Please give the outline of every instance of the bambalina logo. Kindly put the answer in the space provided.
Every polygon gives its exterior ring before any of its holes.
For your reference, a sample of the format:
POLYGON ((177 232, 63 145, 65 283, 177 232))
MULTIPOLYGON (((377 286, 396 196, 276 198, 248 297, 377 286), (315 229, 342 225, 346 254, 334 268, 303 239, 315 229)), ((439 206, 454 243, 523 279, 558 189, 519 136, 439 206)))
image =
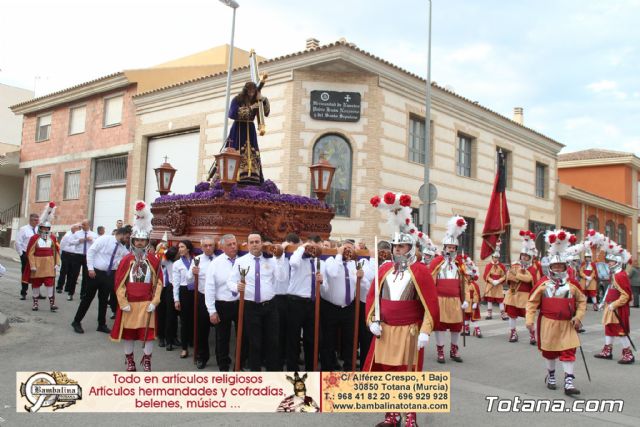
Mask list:
POLYGON ((26 383, 22 383, 20 387, 21 396, 26 399, 28 403, 24 408, 29 412, 35 413, 44 407, 52 407, 53 411, 63 409, 76 403, 76 401, 82 399, 82 390, 75 380, 69 379, 65 373, 55 371, 51 373, 41 372, 36 373, 29 378, 26 383))

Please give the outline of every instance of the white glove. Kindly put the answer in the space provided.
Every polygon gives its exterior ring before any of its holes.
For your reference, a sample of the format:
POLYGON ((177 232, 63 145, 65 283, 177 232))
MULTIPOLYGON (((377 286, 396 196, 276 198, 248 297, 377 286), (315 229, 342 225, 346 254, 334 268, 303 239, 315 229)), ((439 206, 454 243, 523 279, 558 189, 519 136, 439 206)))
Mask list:
POLYGON ((464 301, 464 302, 461 306, 462 309, 465 310, 469 307, 469 305, 467 301, 464 301))
POLYGON ((613 305, 614 304, 609 304, 608 307, 609 310, 613 312, 615 309, 613 305))
POLYGON ((417 345, 418 349, 422 349, 422 348, 426 347, 429 341, 429 335, 423 332, 421 332, 418 337, 417 345))
POLYGON ((56 273, 59 273, 60 271, 60 265, 55 265, 55 267, 54 268, 56 273))
POLYGON ((472 309, 474 310, 477 309, 477 303, 473 303, 472 305, 472 309))
POLYGON ((497 286, 498 284, 498 280, 492 280, 492 282, 493 286, 497 286))
POLYGON ((382 329, 380 323, 378 322, 374 322, 370 324, 369 328, 372 334, 378 337, 381 336, 382 329))
POLYGON ((600 303, 598 306, 598 311, 602 311, 604 306, 604 303, 600 303))
POLYGON ((130 312, 131 310, 131 306, 129 305, 127 305, 121 309, 124 312, 130 312))
POLYGON ((151 313, 152 312, 155 310, 156 306, 154 304, 150 303, 147 309, 147 312, 151 313))

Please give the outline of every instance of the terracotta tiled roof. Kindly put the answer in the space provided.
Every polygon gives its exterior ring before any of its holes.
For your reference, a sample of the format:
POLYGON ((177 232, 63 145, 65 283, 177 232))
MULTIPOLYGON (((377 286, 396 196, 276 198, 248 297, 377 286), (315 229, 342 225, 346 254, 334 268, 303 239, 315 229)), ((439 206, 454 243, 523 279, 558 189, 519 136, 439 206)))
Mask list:
POLYGON ((10 106, 11 109, 22 106, 39 101, 46 98, 57 95, 76 89, 93 84, 94 83, 108 79, 118 76, 124 76, 124 73, 118 72, 105 76, 73 86, 54 92, 35 98, 30 99, 26 101, 10 106))
POLYGON ((622 158, 634 156, 633 153, 610 150, 598 149, 589 149, 585 150, 559 154, 558 159, 560 161, 575 161, 586 160, 605 159, 622 158))
MULTIPOLYGON (((408 71, 390 62, 357 47, 356 45, 345 40, 340 40, 335 42, 320 46, 316 48, 308 49, 270 59, 260 63, 261 65, 280 61, 313 52, 325 50, 339 46, 345 46, 406 74, 423 82, 426 83, 425 79, 414 73, 408 71)), ((561 143, 549 137, 521 124, 514 121, 510 118, 502 115, 480 104, 432 82, 433 87, 452 95, 500 118, 507 120, 512 123, 552 142, 561 145, 561 143)), ((225 75, 226 71, 216 73, 192 79, 134 95, 134 98, 175 87, 186 85, 191 83, 225 75)), ((250 66, 243 66, 233 70, 233 72, 237 71, 246 70, 250 66)))

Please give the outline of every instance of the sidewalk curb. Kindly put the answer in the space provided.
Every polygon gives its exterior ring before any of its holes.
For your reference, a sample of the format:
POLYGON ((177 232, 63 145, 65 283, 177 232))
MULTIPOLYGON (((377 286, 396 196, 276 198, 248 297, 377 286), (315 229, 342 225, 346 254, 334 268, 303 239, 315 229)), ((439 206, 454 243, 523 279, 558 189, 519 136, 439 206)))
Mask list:
POLYGON ((20 258, 19 258, 15 256, 11 256, 3 254, 0 253, 0 259, 7 260, 15 262, 20 263, 20 258))
POLYGON ((0 312, 0 334, 2 334, 6 332, 10 326, 9 323, 7 316, 0 312))

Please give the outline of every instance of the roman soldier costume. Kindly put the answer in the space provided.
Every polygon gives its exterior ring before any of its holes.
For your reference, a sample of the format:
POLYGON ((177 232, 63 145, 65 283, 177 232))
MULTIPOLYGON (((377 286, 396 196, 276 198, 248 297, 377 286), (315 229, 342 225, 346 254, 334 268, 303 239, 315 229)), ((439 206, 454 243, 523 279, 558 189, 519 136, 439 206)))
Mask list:
POLYGON ((580 282, 588 300, 590 300, 593 304, 593 310, 598 311, 597 291, 598 283, 598 278, 596 266, 592 259, 592 251, 590 246, 585 249, 584 256, 584 260, 581 265, 579 271, 580 282))
MULTIPOLYGON (((422 369, 424 349, 429 340, 429 334, 438 327, 439 311, 436 292, 428 267, 417 261, 415 257, 416 239, 422 239, 427 236, 417 230, 410 218, 411 213, 409 196, 387 193, 384 198, 384 205, 392 221, 402 231, 396 233, 391 243, 393 256, 392 261, 382 264, 377 271, 378 282, 372 283, 367 296, 366 310, 369 329, 374 336, 362 371, 417 371, 422 369)), ((378 427, 386 427, 397 426, 401 418, 399 413, 388 413, 378 427)), ((406 413, 405 427, 417 427, 416 413, 406 413)))
MULTIPOLYGON (((505 310, 509 318, 509 327, 510 329, 509 342, 518 342, 518 335, 516 331, 516 321, 518 317, 526 318, 526 306, 530 292, 538 279, 538 269, 531 263, 535 252, 535 234, 525 230, 521 230, 520 235, 522 238, 522 247, 519 261, 515 261, 507 273, 507 281, 509 288, 504 298, 505 310)), ((535 333, 530 330, 530 344, 536 345, 535 333)))
POLYGON ((482 334, 477 322, 481 318, 479 305, 481 299, 479 287, 477 283, 478 277, 478 271, 477 267, 470 257, 464 256, 463 260, 465 265, 465 269, 468 279, 469 284, 466 288, 465 300, 468 306, 465 310, 464 315, 464 326, 463 335, 470 336, 470 324, 474 326, 472 335, 482 339, 482 334))
POLYGON ((631 347, 629 336, 630 327, 629 310, 632 293, 629 279, 624 267, 630 260, 630 255, 623 247, 606 238, 602 238, 603 244, 606 254, 606 259, 611 272, 611 282, 600 305, 603 310, 602 322, 605 329, 605 345, 601 352, 595 355, 596 358, 612 360, 612 353, 614 338, 622 345, 622 357, 617 362, 621 364, 632 364, 635 360, 631 347))
POLYGON ((437 349, 437 363, 444 363, 444 341, 443 332, 449 330, 451 337, 450 358, 457 362, 463 362, 459 354, 458 340, 463 327, 463 313, 469 305, 465 298, 467 292, 468 280, 462 260, 456 256, 458 237, 466 230, 467 224, 463 217, 455 216, 448 221, 447 231, 443 240, 443 254, 434 258, 430 265, 431 272, 435 282, 438 298, 440 317, 439 325, 435 330, 437 349))
POLYGON ((53 220, 56 207, 55 202, 50 202, 45 208, 39 222, 38 233, 33 235, 29 240, 25 253, 27 260, 26 267, 23 271, 22 282, 32 284, 33 302, 32 311, 38 311, 38 301, 40 294, 40 288, 43 284, 46 287, 50 305, 50 311, 55 312, 58 308, 55 304, 54 283, 55 281, 56 269, 59 269, 61 263, 59 245, 55 236, 50 233, 51 227, 51 221, 53 220))
POLYGON ((155 309, 160 301, 163 284, 163 277, 160 260, 148 251, 152 214, 143 201, 138 201, 135 206, 135 221, 131 238, 132 253, 125 256, 121 261, 115 275, 115 291, 118 302, 116 317, 111 333, 111 339, 116 342, 123 340, 124 344, 126 371, 136 371, 133 350, 135 340, 144 341, 144 353, 141 363, 144 371, 151 371, 151 357, 156 324, 155 309))
POLYGON ((581 328, 581 322, 586 310, 586 298, 577 283, 570 278, 567 271, 568 266, 566 249, 569 242, 567 237, 570 233, 560 230, 556 230, 552 232, 548 231, 545 237, 549 245, 550 277, 544 277, 536 284, 527 303, 526 325, 531 331, 536 330, 538 347, 546 361, 547 373, 545 381, 549 389, 556 389, 555 367, 558 359, 562 362, 565 375, 564 390, 565 394, 572 395, 581 393, 574 385, 574 365, 576 357, 576 348, 581 345, 576 331, 581 328), (538 310, 537 326, 533 327, 538 310))
POLYGON ((492 255, 492 261, 485 266, 483 277, 485 282, 484 299, 487 303, 488 313, 486 319, 492 320, 493 303, 498 303, 502 320, 509 320, 504 310, 504 294, 503 285, 506 280, 506 275, 507 271, 505 266, 500 261, 500 250, 501 242, 499 239, 496 245, 496 249, 492 255))

